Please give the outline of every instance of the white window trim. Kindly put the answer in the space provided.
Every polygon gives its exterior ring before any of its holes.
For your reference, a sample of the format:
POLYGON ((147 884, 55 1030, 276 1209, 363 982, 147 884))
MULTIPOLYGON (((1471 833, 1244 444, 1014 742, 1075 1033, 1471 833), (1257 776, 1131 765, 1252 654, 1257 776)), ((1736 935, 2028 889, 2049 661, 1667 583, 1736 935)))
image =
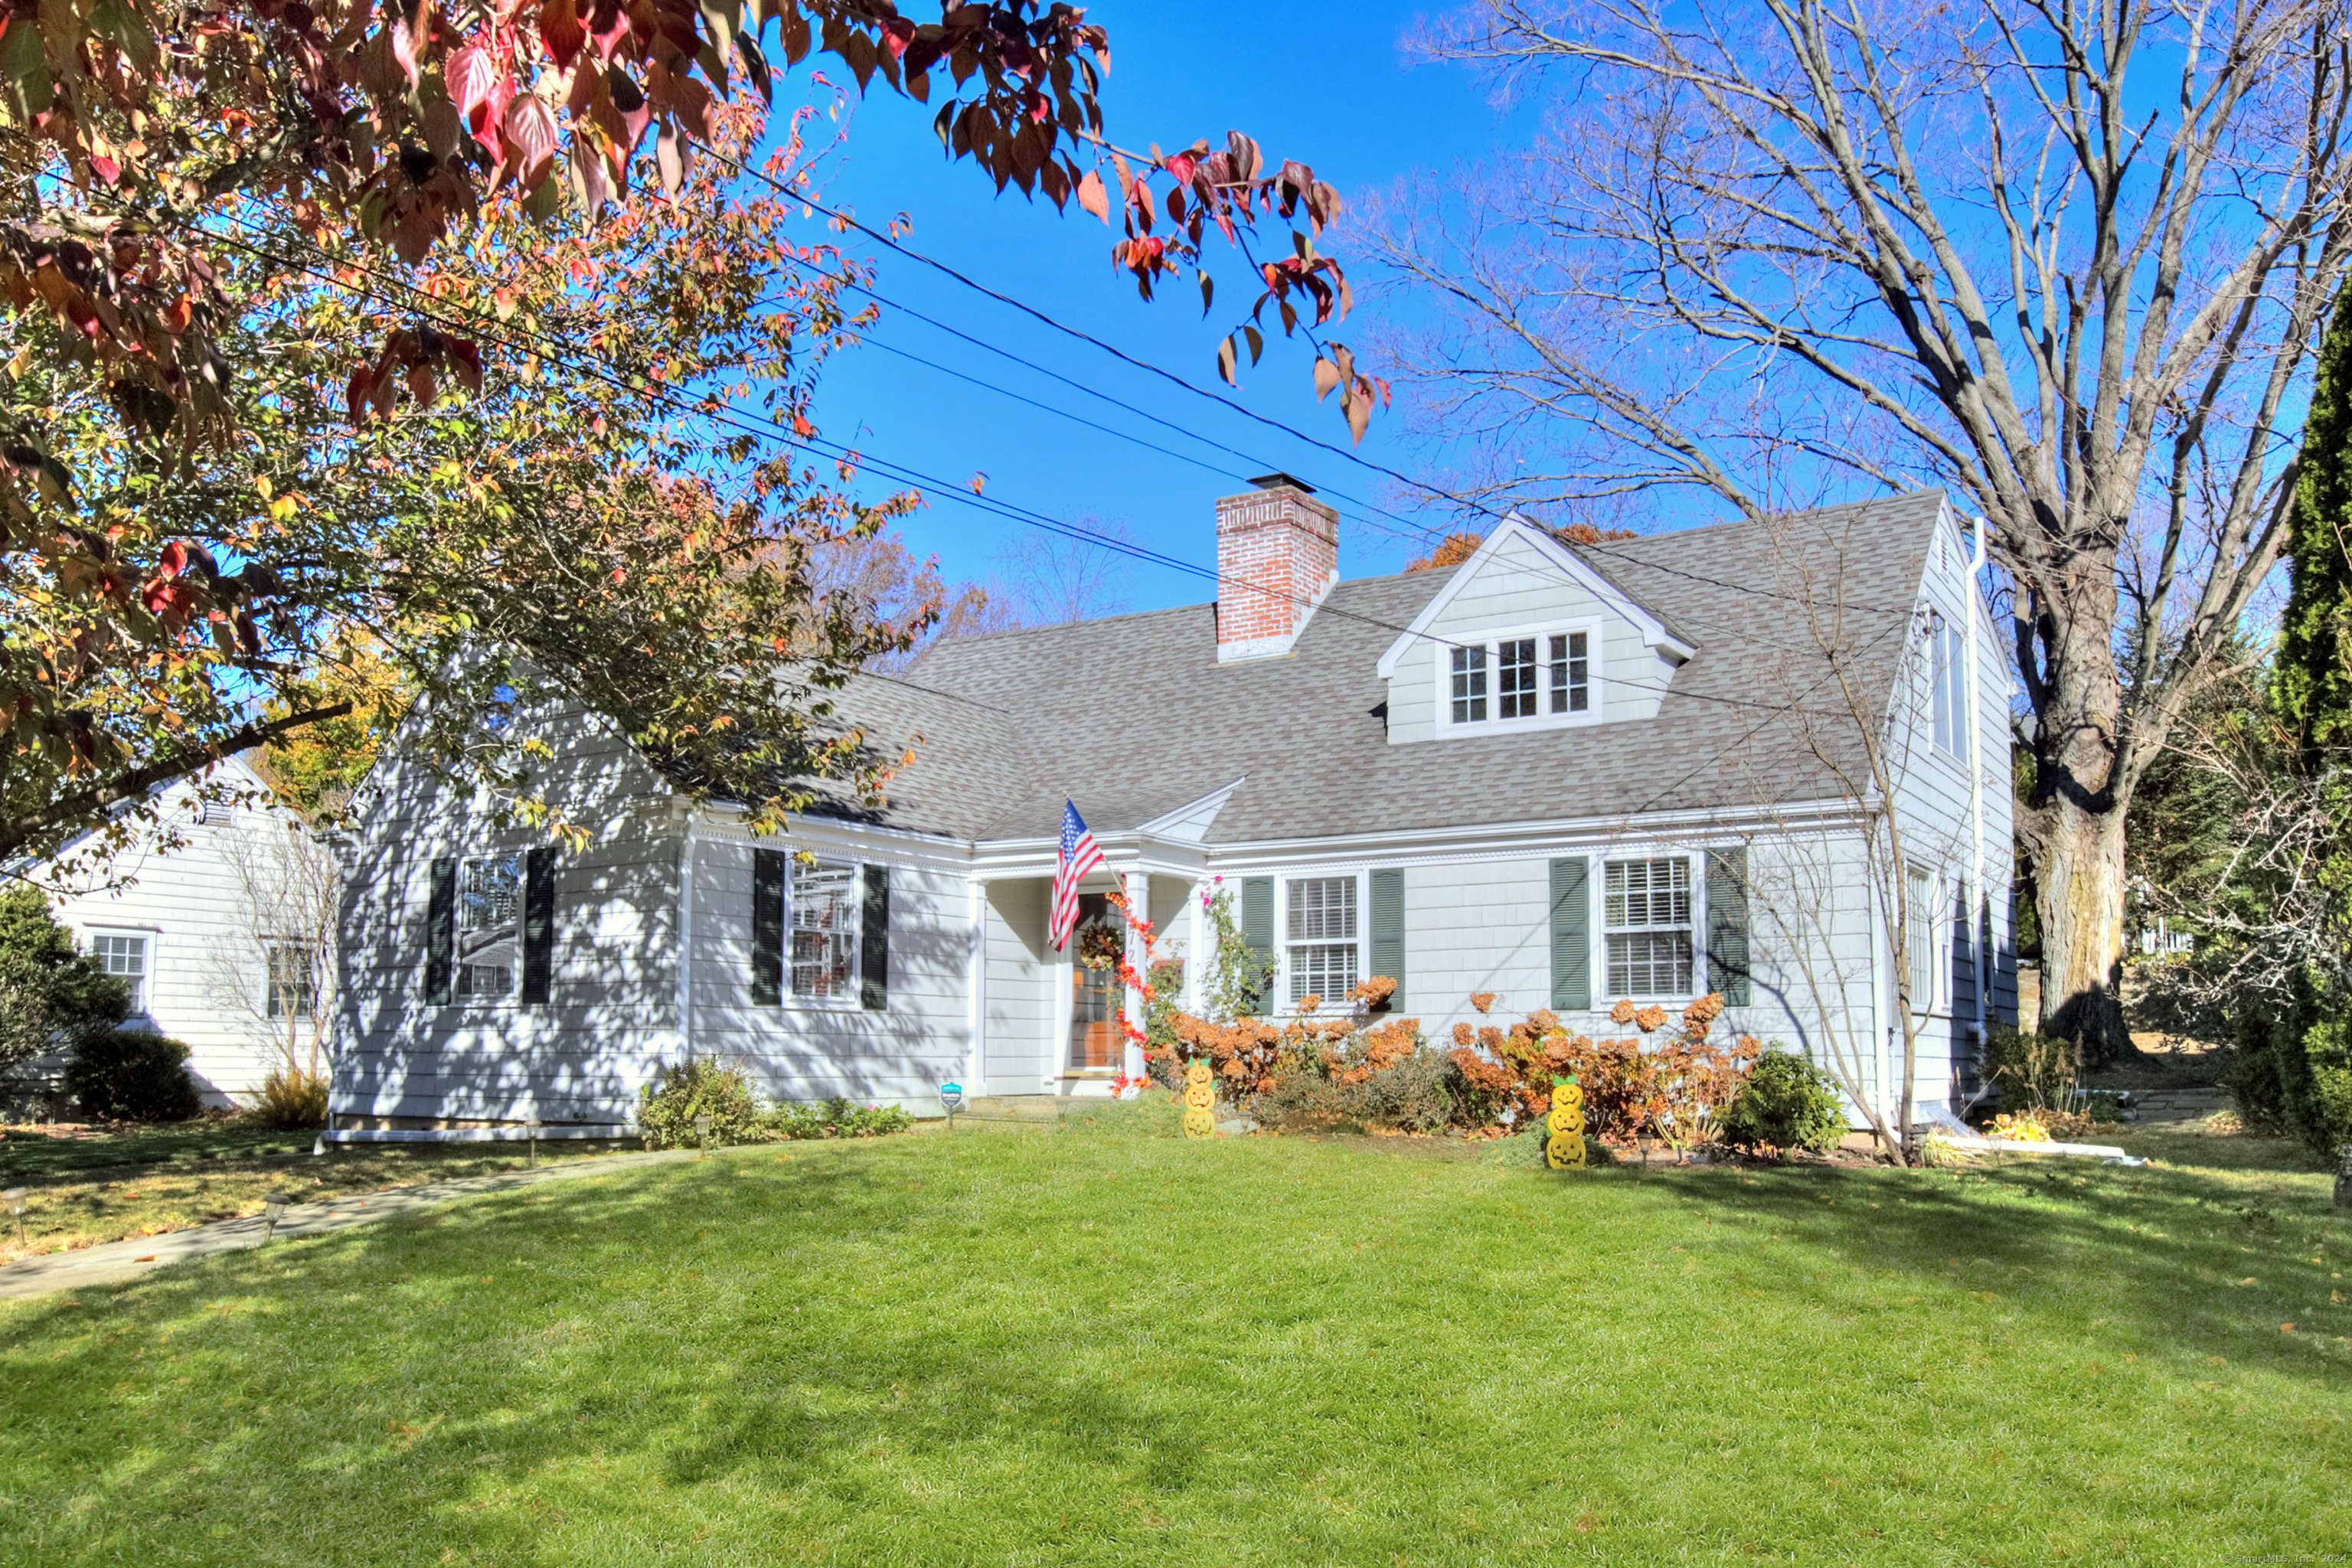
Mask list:
MULTIPOLYGON (((1612 862, 1680 858, 1689 865, 1691 906, 1692 989, 1680 992, 1630 992, 1621 998, 1637 1003, 1681 1006, 1709 992, 1706 942, 1706 855, 1675 846, 1618 846, 1593 854, 1590 877, 1589 912, 1592 935, 1590 964, 1595 982, 1592 992, 1595 1012, 1605 1013, 1621 997, 1609 984, 1608 938, 1612 932, 1607 917, 1607 866, 1612 862)), ((1631 934, 1644 928, 1622 928, 1619 934, 1631 934)))
POLYGON ((1470 736, 1584 726, 1602 722, 1605 679, 1603 622, 1590 616, 1496 628, 1441 640, 1436 646, 1433 714, 1438 738, 1470 736), (1553 713, 1549 710, 1549 695, 1548 637, 1578 632, 1588 634, 1587 680, 1591 704, 1584 712, 1553 713), (1497 644, 1528 637, 1538 640, 1538 713, 1531 718, 1501 719, 1498 715, 1500 668, 1497 644), (1452 721, 1452 658, 1454 648, 1486 647, 1488 719, 1456 723, 1452 721))
POLYGON ((117 921, 83 927, 84 953, 94 956, 96 941, 102 936, 135 936, 143 940, 142 970, 138 999, 131 1011, 130 1019, 154 1019, 154 983, 158 977, 163 933, 161 927, 117 921))
POLYGON ((522 984, 524 906, 528 896, 528 851, 520 847, 510 849, 488 848, 457 855, 454 899, 450 985, 450 1004, 459 1007, 493 1008, 518 1005, 522 984), (494 994, 464 990, 464 971, 468 967, 465 951, 464 901, 468 867, 479 861, 512 858, 517 863, 517 886, 515 913, 510 940, 513 954, 509 984, 504 992, 494 994))
MULTIPOLYGON (((1275 945, 1276 950, 1276 972, 1274 982, 1275 1017, 1298 1016, 1291 1004, 1292 989, 1291 940, 1288 936, 1291 887, 1295 881, 1347 879, 1355 882, 1358 934, 1355 941, 1359 983, 1369 976, 1370 910, 1367 868, 1358 868, 1298 869, 1276 872, 1275 945)), ((1352 1005, 1348 997, 1324 995, 1317 1011, 1305 1016, 1324 1017, 1349 1014, 1352 1005)), ((1299 945, 1342 945, 1334 942, 1299 945)))
POLYGON ((810 859, 850 868, 850 907, 853 921, 848 978, 842 994, 827 997, 803 994, 795 986, 793 957, 793 917, 803 865, 797 852, 785 854, 784 914, 782 922, 782 985, 781 1004, 788 1010, 830 1013, 862 1011, 865 889, 866 864, 856 858, 811 850, 810 859))
MULTIPOLYGON (((1906 909, 1906 936, 1915 930, 1925 930, 1927 943, 1927 995, 1912 995, 1910 1007, 1915 1017, 1931 1017, 1949 1009, 1955 986, 1950 956, 1950 913, 1952 884, 1945 872, 1935 867, 1906 866, 1906 878, 1911 871, 1926 871, 1926 907, 1906 909)), ((1907 951, 1899 955, 1907 976, 1909 962, 1907 951)), ((1909 900, 1910 889, 1906 882, 1906 904, 1909 900)))

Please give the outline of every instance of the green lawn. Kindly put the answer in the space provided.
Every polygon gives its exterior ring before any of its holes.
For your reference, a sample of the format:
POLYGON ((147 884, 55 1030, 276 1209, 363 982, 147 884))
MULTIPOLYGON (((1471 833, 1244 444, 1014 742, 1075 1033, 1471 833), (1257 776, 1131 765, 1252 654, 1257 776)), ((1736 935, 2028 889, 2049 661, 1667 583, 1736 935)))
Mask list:
MULTIPOLYGON (((1471 1146, 1261 1138, 1202 1144, 1143 1134, 1127 1109, 1065 1127, 752 1149, 555 1184, 62 1300, 0 1304, 0 1561, 33 1563, 2191 1563, 2343 1552, 2352 1541, 2351 1225, 2326 1206, 2326 1181, 2277 1144, 2230 1142, 2231 1168, 2013 1161, 1998 1172, 1613 1170, 1570 1177, 1499 1165, 1471 1146)), ((2125 1138, 2183 1162, 2219 1142, 2176 1132, 2125 1138)))

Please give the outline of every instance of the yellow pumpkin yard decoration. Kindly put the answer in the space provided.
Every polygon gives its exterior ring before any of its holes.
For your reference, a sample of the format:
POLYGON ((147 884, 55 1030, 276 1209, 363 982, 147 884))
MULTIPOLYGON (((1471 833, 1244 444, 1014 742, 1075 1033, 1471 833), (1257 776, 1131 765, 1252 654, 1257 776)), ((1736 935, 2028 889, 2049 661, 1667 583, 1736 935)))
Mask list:
POLYGON ((1556 1079, 1547 1119, 1546 1163, 1552 1169, 1582 1169, 1586 1164, 1582 1089, 1572 1077, 1556 1079))
POLYGON ((1182 1131, 1187 1138, 1208 1138, 1213 1136, 1215 1091, 1211 1067, 1204 1059, 1194 1059, 1186 1068, 1182 1131))

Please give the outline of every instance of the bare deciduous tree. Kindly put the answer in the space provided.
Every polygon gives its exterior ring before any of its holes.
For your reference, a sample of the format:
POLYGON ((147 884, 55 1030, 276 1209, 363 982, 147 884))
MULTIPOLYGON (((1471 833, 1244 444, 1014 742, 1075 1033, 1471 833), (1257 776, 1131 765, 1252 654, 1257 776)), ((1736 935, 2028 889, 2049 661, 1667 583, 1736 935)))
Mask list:
POLYGON ((289 1078, 319 1079, 332 1047, 336 1014, 341 870, 331 847, 320 834, 286 813, 238 812, 215 840, 231 872, 229 927, 218 933, 209 986, 217 1005, 246 1016, 253 1037, 266 1045, 289 1078))
POLYGON ((2031 714, 2020 724, 2036 770, 2018 823, 2035 871, 2046 1026, 2119 1049, 2125 806, 2189 688, 2278 559, 2295 470, 2289 450, 2318 321, 2345 273, 2344 16, 2326 0, 2238 0, 2231 6, 2110 0, 1978 0, 1954 6, 1871 5, 1861 0, 1484 0, 1429 36, 1435 55, 1496 68, 1516 90, 1558 90, 1533 147, 1474 180, 1427 181, 1380 205, 1380 249, 1394 274, 1444 302, 1440 321, 1396 342, 1398 367, 1436 415, 1497 448, 1554 439, 1553 460, 1493 464, 1482 495, 1541 500, 1696 486, 1750 516, 1839 493, 1939 482, 1990 521, 1996 561, 2014 588, 2014 654, 2031 714), (2154 539, 2147 574, 2118 571, 2135 524, 2154 539))

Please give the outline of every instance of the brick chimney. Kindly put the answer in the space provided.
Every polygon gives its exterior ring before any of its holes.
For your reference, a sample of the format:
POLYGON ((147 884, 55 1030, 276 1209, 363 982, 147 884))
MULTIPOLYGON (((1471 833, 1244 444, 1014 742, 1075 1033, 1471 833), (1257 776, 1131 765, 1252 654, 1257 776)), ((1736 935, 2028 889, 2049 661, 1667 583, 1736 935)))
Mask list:
POLYGON ((1253 478, 1251 490, 1215 502, 1218 558, 1217 659, 1222 663, 1287 653, 1321 597, 1338 582, 1336 511, 1312 498, 1313 487, 1287 474, 1275 473, 1253 478))

